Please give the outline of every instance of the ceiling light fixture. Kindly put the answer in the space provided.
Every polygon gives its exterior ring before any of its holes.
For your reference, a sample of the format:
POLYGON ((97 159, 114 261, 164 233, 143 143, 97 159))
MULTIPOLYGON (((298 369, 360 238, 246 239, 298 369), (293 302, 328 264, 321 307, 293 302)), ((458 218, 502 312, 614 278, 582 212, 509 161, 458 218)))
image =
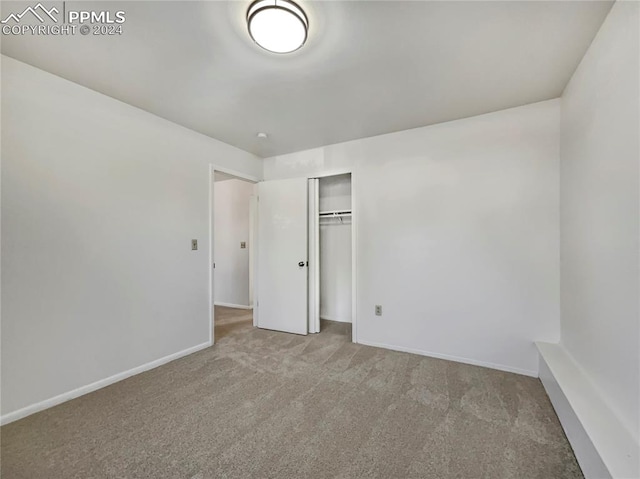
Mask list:
POLYGON ((247 20, 248 30, 255 43, 266 50, 276 53, 289 53, 297 50, 304 44, 307 38, 309 23, 305 12, 296 4, 289 0, 256 0, 249 7, 247 11, 247 20))

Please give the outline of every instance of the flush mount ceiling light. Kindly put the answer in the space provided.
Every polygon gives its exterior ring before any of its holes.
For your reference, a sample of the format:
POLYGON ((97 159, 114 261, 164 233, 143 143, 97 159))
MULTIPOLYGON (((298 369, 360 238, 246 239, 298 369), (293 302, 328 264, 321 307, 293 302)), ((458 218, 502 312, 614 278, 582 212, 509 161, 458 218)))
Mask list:
POLYGON ((297 4, 289 0, 255 0, 247 10, 247 23, 249 32, 253 40, 261 47, 271 52, 278 53, 290 53, 300 48, 306 42, 309 24, 306 14, 297 4))

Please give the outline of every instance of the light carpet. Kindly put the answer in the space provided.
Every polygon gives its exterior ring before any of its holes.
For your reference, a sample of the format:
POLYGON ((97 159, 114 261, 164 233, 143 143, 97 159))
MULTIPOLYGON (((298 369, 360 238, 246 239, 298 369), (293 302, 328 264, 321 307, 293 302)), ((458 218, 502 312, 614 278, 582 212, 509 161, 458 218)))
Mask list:
POLYGON ((319 335, 299 336, 252 328, 250 311, 217 307, 216 345, 189 356, 5 426, 1 428, 2 479, 174 478, 197 479, 222 478, 427 478, 554 479, 583 477, 539 379, 351 343, 349 324, 325 322, 319 335))

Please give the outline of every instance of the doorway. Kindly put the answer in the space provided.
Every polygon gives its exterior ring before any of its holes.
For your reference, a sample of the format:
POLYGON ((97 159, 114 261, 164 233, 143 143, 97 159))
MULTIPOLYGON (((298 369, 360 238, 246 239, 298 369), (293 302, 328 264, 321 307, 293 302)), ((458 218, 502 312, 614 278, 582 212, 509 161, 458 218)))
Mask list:
POLYGON ((212 295, 213 302, 212 321, 212 334, 218 340, 239 329, 253 326, 253 270, 255 235, 254 221, 256 206, 256 182, 224 171, 215 169, 213 173, 212 204, 212 295))

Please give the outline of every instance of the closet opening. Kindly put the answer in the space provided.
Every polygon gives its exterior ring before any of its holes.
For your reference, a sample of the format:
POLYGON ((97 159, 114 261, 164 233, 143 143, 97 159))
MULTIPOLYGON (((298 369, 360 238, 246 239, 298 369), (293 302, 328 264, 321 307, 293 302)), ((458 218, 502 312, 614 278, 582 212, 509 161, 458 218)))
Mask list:
POLYGON ((351 173, 310 179, 309 192, 310 217, 309 246, 310 267, 309 276, 310 333, 324 333, 345 335, 352 341, 353 283, 353 233, 352 182, 351 173))

